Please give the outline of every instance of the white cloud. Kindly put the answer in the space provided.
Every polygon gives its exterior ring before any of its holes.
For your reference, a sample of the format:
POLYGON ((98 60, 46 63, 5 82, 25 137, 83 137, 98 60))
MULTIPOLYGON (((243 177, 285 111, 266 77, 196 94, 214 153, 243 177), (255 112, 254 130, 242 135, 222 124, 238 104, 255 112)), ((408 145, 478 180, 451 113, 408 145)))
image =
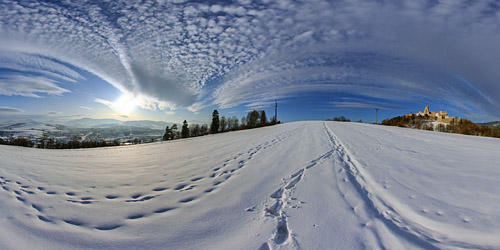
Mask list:
POLYGON ((39 94, 45 94, 58 96, 71 91, 58 86, 54 80, 43 77, 27 76, 18 75, 12 76, 7 75, 7 77, 5 78, 0 77, 0 95, 15 96, 37 97, 38 98, 43 97, 39 94))
POLYGON ((88 110, 92 110, 94 109, 89 107, 83 106, 77 106, 80 108, 88 110))
POLYGON ((21 113, 26 112, 23 109, 15 108, 14 107, 0 106, 0 114, 10 114, 21 113))
MULTIPOLYGON (((500 113, 499 61, 500 27, 499 10, 486 1, 423 1, 405 0, 397 2, 360 0, 346 1, 263 1, 255 2, 242 0, 238 3, 214 2, 208 4, 185 1, 145 1, 141 4, 133 4, 128 1, 116 1, 91 4, 73 2, 62 5, 56 3, 44 4, 35 2, 19 4, 15 1, 2 3, 0 18, 0 48, 32 56, 39 55, 40 61, 29 67, 34 70, 51 72, 61 79, 81 79, 67 64, 86 70, 100 77, 120 90, 138 97, 144 109, 159 109, 185 107, 195 112, 212 103, 223 107, 264 102, 277 98, 309 92, 325 91, 339 94, 360 92, 364 95, 377 98, 421 101, 430 98, 469 110, 476 109, 492 114, 500 113)), ((29 63, 13 63, 18 55, 4 62, 21 70, 29 63)), ((8 91, 33 97, 38 92, 8 91)))
POLYGON ((113 102, 106 100, 98 98, 95 98, 94 101, 98 103, 102 104, 110 108, 111 109, 115 109, 114 104, 113 106, 113 102))

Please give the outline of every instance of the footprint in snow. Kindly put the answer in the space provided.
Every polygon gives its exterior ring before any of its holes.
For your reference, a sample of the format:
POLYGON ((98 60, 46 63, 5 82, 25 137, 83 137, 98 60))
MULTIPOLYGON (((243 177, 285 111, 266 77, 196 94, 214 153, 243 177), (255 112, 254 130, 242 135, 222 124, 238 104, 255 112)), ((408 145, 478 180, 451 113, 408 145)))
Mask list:
POLYGON ((130 215, 126 218, 129 219, 133 220, 137 219, 142 218, 146 216, 146 214, 142 213, 135 213, 130 215))
POLYGON ((28 194, 35 194, 35 192, 23 189, 20 190, 28 194))
POLYGON ((104 225, 96 226, 95 229, 103 231, 107 231, 116 229, 121 227, 123 225, 119 224, 102 224, 104 225))
POLYGON ((244 211, 250 212, 254 212, 256 208, 256 206, 253 206, 248 208, 244 211))
POLYGON ((196 199, 198 198, 196 196, 192 196, 192 197, 185 198, 180 200, 179 202, 184 203, 188 203, 195 200, 196 199))
POLYGON ((48 218, 41 215, 36 216, 38 217, 38 219, 44 222, 52 223, 53 221, 49 219, 48 218))
POLYGON ((189 184, 179 184, 178 186, 173 189, 177 191, 182 189, 188 185, 189 184))
POLYGON ((43 206, 36 204, 32 204, 32 207, 38 211, 41 212, 43 211, 43 206))
POLYGON ((264 243, 257 249, 260 250, 271 250, 271 249, 268 243, 266 243, 268 242, 264 243))
POLYGON ((140 199, 125 200, 127 201, 125 202, 141 202, 150 200, 156 197, 157 195, 152 196, 151 194, 150 196, 146 196, 140 199))
POLYGON ((165 208, 160 208, 154 211, 154 213, 164 213, 174 209, 176 209, 176 207, 163 207, 165 208))
POLYGON ((78 226, 82 226, 86 224, 86 223, 80 220, 76 219, 67 219, 62 221, 64 222, 71 225, 78 226))
POLYGON ((282 244, 287 240, 289 236, 289 232, 287 224, 286 217, 281 217, 278 222, 278 224, 275 235, 274 240, 275 243, 278 244, 282 244))

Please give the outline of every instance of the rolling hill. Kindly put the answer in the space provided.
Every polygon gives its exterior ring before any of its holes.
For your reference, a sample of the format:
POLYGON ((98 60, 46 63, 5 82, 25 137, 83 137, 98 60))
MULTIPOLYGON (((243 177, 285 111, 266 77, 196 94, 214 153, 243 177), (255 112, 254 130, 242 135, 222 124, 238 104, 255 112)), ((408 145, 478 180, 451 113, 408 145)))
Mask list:
POLYGON ((295 122, 268 127, 180 140, 131 146, 72 150, 51 150, 0 146, 0 249, 239 249, 499 249, 500 245, 498 225, 500 221, 500 165, 500 139, 364 124, 332 122, 295 122))

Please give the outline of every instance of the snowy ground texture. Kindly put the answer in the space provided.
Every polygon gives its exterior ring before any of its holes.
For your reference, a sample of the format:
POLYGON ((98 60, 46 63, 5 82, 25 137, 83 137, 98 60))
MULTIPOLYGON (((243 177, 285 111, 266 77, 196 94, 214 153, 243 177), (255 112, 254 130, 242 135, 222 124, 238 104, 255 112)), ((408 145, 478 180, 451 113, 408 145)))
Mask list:
POLYGON ((316 249, 500 249, 500 139, 495 139, 354 123, 320 122, 296 122, 263 128, 168 142, 121 147, 74 150, 49 150, 0 146, 0 249, 316 249))

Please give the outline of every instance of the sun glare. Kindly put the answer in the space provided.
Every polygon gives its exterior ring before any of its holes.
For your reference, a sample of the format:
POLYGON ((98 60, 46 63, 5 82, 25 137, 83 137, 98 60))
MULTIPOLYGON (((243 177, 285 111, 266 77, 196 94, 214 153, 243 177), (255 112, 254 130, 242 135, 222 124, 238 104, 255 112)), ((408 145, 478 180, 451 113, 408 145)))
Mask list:
POLYGON ((115 110, 121 113, 131 113, 138 105, 138 100, 134 97, 132 95, 122 94, 122 96, 112 104, 115 110))

